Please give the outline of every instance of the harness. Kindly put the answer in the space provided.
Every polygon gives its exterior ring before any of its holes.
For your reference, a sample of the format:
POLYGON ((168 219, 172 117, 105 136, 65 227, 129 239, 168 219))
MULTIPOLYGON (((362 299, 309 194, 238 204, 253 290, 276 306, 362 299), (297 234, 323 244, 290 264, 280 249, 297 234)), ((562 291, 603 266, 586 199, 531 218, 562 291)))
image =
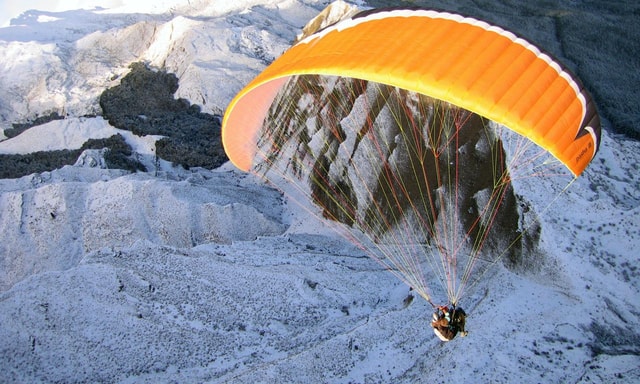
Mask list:
POLYGON ((455 304, 452 304, 452 308, 445 315, 445 317, 448 321, 448 328, 453 331, 458 331, 457 326, 456 309, 455 304))

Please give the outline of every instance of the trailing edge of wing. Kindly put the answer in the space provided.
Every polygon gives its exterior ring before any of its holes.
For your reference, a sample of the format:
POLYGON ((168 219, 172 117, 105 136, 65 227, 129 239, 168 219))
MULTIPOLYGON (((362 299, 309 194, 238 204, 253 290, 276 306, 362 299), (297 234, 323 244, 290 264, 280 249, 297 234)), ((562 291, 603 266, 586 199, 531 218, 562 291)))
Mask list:
POLYGON ((576 176, 582 172, 597 152, 600 136, 600 121, 593 100, 580 81, 565 68, 539 49, 510 32, 482 21, 450 13, 415 9, 387 9, 365 12, 313 34, 292 47, 263 71, 232 100, 225 115, 222 133, 223 144, 231 161, 242 170, 250 170, 256 150, 256 137, 275 96, 288 77, 303 74, 331 75, 364 79, 410 90, 449 102, 495 121, 528 138, 555 156, 576 176))

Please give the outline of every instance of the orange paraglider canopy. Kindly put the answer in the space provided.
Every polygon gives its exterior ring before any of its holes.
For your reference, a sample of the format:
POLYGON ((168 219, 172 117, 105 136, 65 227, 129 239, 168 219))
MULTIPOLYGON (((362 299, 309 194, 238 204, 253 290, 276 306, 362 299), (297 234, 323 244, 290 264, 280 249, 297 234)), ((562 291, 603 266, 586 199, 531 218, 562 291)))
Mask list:
POLYGON ((549 56, 528 42, 503 29, 475 19, 449 13, 414 9, 384 9, 364 12, 318 32, 297 43, 271 64, 233 99, 225 115, 222 131, 223 145, 231 161, 242 170, 250 170, 256 153, 256 137, 277 92, 290 76, 306 74, 332 75, 357 78, 403 88, 445 101, 491 119, 530 139, 558 159, 576 176, 582 173, 597 151, 600 137, 600 122, 592 99, 579 80, 549 56))

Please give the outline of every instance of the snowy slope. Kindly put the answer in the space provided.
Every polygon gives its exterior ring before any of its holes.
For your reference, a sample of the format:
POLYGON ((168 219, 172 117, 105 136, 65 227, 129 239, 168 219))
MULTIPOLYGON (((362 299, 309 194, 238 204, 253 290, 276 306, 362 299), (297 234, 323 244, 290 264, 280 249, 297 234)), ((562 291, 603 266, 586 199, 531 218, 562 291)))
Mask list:
POLYGON ((110 11, 92 11, 82 10, 57 13, 30 11, 13 20, 12 26, 0 29, 0 86, 7 94, 0 103, 0 128, 8 128, 12 122, 17 122, 56 112, 62 115, 78 116, 99 114, 98 96, 107 87, 117 84, 131 62, 142 60, 176 74, 181 80, 181 86, 176 95, 202 106, 203 111, 222 113, 233 95, 269 61, 274 59, 287 47, 301 28, 323 6, 315 2, 272 1, 248 11, 257 1, 228 2, 224 1, 196 1, 187 6, 171 9, 171 13, 119 13, 120 8, 110 11), (268 30, 262 29, 259 25, 269 25, 268 30))
MULTIPOLYGON (((640 245, 640 142, 605 133, 599 155, 582 176, 548 208, 558 186, 523 182, 515 186, 542 222, 541 247, 530 269, 516 273, 497 266, 465 303, 470 336, 443 345, 429 329, 430 307, 420 298, 405 306, 408 288, 360 251, 253 176, 240 173, 228 164, 217 170, 182 170, 166 165, 153 174, 75 166, 0 182, 0 382, 196 382, 405 383, 424 382, 533 383, 546 382, 607 383, 640 381, 640 285, 637 252, 640 245)), ((170 13, 142 9, 27 13, 18 19, 20 25, 0 29, 0 119, 5 126, 56 111, 70 118, 41 125, 0 143, 0 154, 79 147, 85 139, 108 136, 117 131, 98 116, 97 96, 107 87, 117 84, 131 62, 142 59, 176 74, 181 79, 177 97, 184 97, 207 111, 221 113, 237 90, 293 41, 305 23, 327 4, 323 0, 252 1, 192 1, 190 7, 173 6, 170 13)), ((128 134, 127 140, 141 156, 150 156, 154 142, 128 134)))

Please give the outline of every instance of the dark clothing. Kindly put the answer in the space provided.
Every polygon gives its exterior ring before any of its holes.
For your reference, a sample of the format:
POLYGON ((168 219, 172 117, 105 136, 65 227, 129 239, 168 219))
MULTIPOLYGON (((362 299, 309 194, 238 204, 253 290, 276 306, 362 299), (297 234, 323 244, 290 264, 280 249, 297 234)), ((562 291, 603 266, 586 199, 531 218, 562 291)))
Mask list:
POLYGON ((465 329, 466 313, 460 308, 455 308, 451 310, 447 307, 439 307, 437 311, 434 313, 431 325, 434 329, 434 333, 443 341, 450 341, 460 332, 461 336, 467 336, 465 329))

